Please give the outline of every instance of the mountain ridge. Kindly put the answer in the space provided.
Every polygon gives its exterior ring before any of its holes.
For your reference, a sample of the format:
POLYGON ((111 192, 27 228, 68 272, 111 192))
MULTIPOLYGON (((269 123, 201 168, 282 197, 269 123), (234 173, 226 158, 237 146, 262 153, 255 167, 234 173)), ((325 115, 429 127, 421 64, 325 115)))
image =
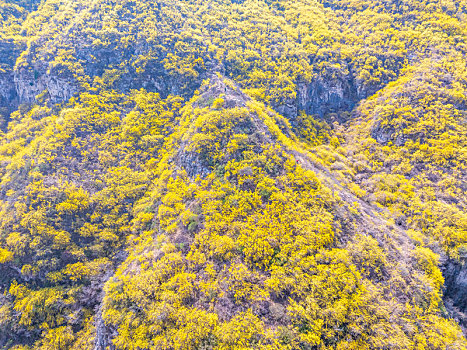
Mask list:
POLYGON ((177 1, 0 1, 0 112, 3 116, 0 153, 0 347, 17 350, 48 349, 465 349, 467 219, 465 189, 467 150, 466 128, 467 70, 465 65, 466 5, 465 1, 284 1, 177 1))

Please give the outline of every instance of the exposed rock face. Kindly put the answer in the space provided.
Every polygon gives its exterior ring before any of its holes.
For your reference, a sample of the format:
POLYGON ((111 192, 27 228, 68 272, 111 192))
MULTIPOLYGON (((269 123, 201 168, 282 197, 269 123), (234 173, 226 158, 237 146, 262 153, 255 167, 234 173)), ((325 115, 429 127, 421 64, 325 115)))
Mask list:
POLYGON ((13 66, 15 57, 20 53, 20 46, 11 39, 3 39, 0 43, 0 119, 6 119, 11 112, 17 108, 19 101, 16 88, 14 82, 13 66))
POLYGON ((394 129, 390 128, 383 128, 378 122, 372 130, 371 135, 377 142, 381 144, 385 144, 389 142, 391 139, 394 132, 394 129))
MULTIPOLYGON (((204 86, 201 90, 198 99, 194 102, 194 106, 202 108, 205 107, 210 106, 216 98, 222 98, 224 108, 246 107, 247 103, 249 99, 233 81, 229 80, 222 76, 213 73, 209 78, 209 84, 204 86)), ((190 177, 194 178, 199 175, 202 178, 208 175, 212 170, 206 160, 202 158, 198 152, 188 150, 189 146, 189 142, 183 142, 175 158, 175 163, 180 165, 187 173, 190 177)))
POLYGON ((47 66, 33 66, 21 67, 17 69, 10 69, 3 73, 0 73, 0 108, 9 114, 21 104, 28 104, 35 103, 37 96, 45 92, 52 103, 58 103, 68 100, 72 95, 78 91, 78 85, 69 74, 63 76, 53 71, 47 71, 47 66))
POLYGON ((316 114, 322 117, 327 113, 334 112, 341 110, 351 110, 355 105, 359 98, 356 87, 351 83, 342 79, 335 79, 331 80, 318 78, 307 87, 306 93, 305 104, 299 107, 304 110, 309 114, 316 114))
POLYGON ((452 308, 451 312, 458 320, 461 325, 467 330, 467 266, 452 262, 448 262, 445 266, 444 275, 446 288, 444 293, 445 297, 448 301, 447 305, 452 302, 451 308, 452 308))
POLYGON ((199 97, 195 104, 201 107, 205 102, 215 98, 219 97, 223 98, 224 102, 223 106, 227 108, 241 107, 245 107, 249 97, 244 94, 241 90, 240 87, 231 80, 227 80, 223 75, 211 74, 209 77, 210 84, 208 86, 204 86, 200 93, 199 97))
MULTIPOLYGON (((14 110, 20 103, 34 103, 38 95, 45 92, 52 103, 59 103, 67 100, 79 91, 79 84, 69 72, 65 73, 48 69, 48 67, 36 65, 31 60, 32 66, 18 68, 14 73, 0 74, 0 107, 14 107, 8 110, 14 110)), ((293 121, 301 109, 307 113, 323 117, 327 114, 342 111, 350 111, 363 96, 359 95, 356 87, 351 83, 352 79, 338 79, 330 80, 319 78, 309 84, 302 82, 297 83, 297 98, 284 100, 281 105, 275 106, 276 111, 293 121)), ((164 68, 157 65, 146 70, 143 75, 130 72, 118 75, 112 83, 117 90, 124 91, 143 88, 149 91, 159 92, 163 98, 170 94, 181 95, 190 94, 199 87, 202 80, 206 78, 206 74, 200 75, 198 79, 188 81, 168 75, 164 68)), ((103 72, 96 69, 91 76, 106 76, 105 69, 103 72)))
POLYGON ((302 110, 311 115, 317 115, 322 118, 329 113, 336 113, 342 111, 351 111, 360 99, 367 97, 367 92, 354 85, 352 77, 345 77, 330 79, 324 77, 320 77, 309 83, 301 82, 297 83, 296 98, 295 100, 290 99, 285 101, 280 105, 275 107, 276 111, 285 116, 293 122, 294 118, 298 115, 299 111, 302 110))
MULTIPOLYGON (((31 104, 36 102, 38 96, 45 93, 52 103, 60 103, 68 100, 76 93, 80 90, 80 85, 71 72, 64 69, 50 69, 47 64, 36 64, 31 58, 30 65, 6 72, 7 73, 0 73, 0 111, 4 110, 7 115, 17 108, 19 104, 31 104)), ((139 75, 129 72, 113 77, 105 77, 113 81, 109 84, 120 91, 127 92, 132 89, 139 89, 143 88, 149 91, 158 92, 164 97, 170 94, 179 95, 196 90, 205 76, 203 75, 194 81, 188 82, 169 76, 166 71, 157 66, 139 75)), ((96 70, 91 77, 99 76, 100 72, 96 70)), ((104 72, 103 75, 108 76, 112 74, 104 72)))
POLYGON ((8 116, 15 108, 18 104, 18 98, 16 88, 14 82, 14 76, 12 72, 7 72, 3 73, 0 73, 0 115, 4 118, 8 116))
POLYGON ((12 59, 18 52, 18 47, 16 47, 16 45, 13 40, 9 39, 2 39, 0 42, 0 67, 3 68, 2 66, 7 66, 11 65, 12 61, 12 59))
POLYGON ((186 170, 187 174, 192 178, 194 178, 199 175, 202 178, 206 177, 210 172, 209 166, 205 164, 205 163, 197 153, 188 151, 183 147, 180 151, 177 157, 177 161, 181 166, 182 168, 186 170))
POLYGON ((38 70, 21 68, 14 73, 14 80, 15 86, 20 103, 34 103, 38 95, 46 91, 52 103, 57 103, 68 100, 78 89, 73 81, 50 74, 40 74, 38 70))

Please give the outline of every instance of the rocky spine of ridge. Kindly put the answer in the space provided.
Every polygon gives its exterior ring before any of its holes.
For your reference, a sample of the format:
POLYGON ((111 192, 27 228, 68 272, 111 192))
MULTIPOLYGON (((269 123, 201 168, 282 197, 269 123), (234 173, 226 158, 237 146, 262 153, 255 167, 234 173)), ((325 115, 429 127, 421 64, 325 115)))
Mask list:
MULTIPOLYGON (((378 272, 359 272, 364 281, 384 289, 386 294, 379 302, 383 308, 392 302, 402 305, 413 297, 409 293, 393 285, 392 279, 401 278, 414 289, 423 270, 414 257, 419 253, 403 228, 388 222, 389 213, 381 209, 375 209, 348 191, 314 156, 301 147, 287 122, 263 106, 254 104, 236 84, 216 73, 209 80, 183 109, 183 116, 178 129, 165 148, 168 152, 158 165, 158 173, 162 174, 153 190, 155 219, 152 223, 155 233, 145 238, 157 247, 154 253, 136 242, 135 250, 106 284, 102 315, 107 327, 99 337, 99 344, 113 334, 116 345, 129 340, 122 335, 134 331, 117 316, 119 312, 126 312, 114 301, 123 298, 129 303, 136 302, 135 297, 121 295, 120 290, 141 277, 141 288, 150 293, 145 281, 154 278, 164 291, 164 286, 183 277, 169 267, 164 278, 157 269, 168 269, 166 260, 176 253, 185 274, 195 273, 186 287, 194 293, 202 293, 194 285, 202 284, 207 272, 205 258, 218 277, 219 296, 209 301, 188 296, 178 304, 172 304, 159 296, 141 303, 153 302, 155 315, 162 325, 176 323, 175 330, 183 334, 185 325, 180 321, 171 321, 171 317, 186 317, 177 314, 177 308, 186 308, 197 317, 207 317, 206 322, 218 321, 225 325, 235 321, 235 316, 250 308, 253 318, 260 320, 268 331, 275 332, 291 322, 290 309, 295 302, 303 302, 305 297, 292 293, 283 295, 267 292, 272 273, 260 259, 257 266, 245 255, 229 251, 228 245, 247 229, 246 218, 236 220, 231 227, 216 228, 211 219, 203 210, 210 206, 198 193, 211 191, 218 181, 227 183, 232 164, 243 160, 246 153, 228 153, 229 146, 233 140, 247 138, 253 160, 264 153, 281 157, 299 174, 304 172, 317 179, 319 195, 311 194, 333 217, 332 229, 335 236, 324 245, 330 250, 349 249, 355 244, 355 237, 365 238, 374 249, 385 248, 378 257, 386 261, 378 272), (240 302, 229 288, 227 272, 230 266, 242 266, 250 271, 244 282, 253 284, 266 297, 240 302), (204 254, 207 245, 219 243, 204 241, 212 231, 217 239, 224 239, 227 246, 218 246, 219 254, 200 259, 197 254, 204 254), (189 214, 182 210, 173 216, 172 208, 176 207, 177 190, 199 187, 185 198, 182 206, 189 214), (197 144, 204 139, 201 132, 206 136, 215 136, 201 146, 197 144), (239 116, 231 125, 228 121, 234 114, 239 116), (186 223, 184 217, 197 217, 186 223), (282 128, 277 127, 280 122, 284 123, 282 128), (218 118, 224 114, 225 120, 218 118)), ((244 166, 238 170, 237 177, 246 179, 236 186, 247 196, 258 190, 252 167, 244 166)), ((169 334, 164 333, 165 326, 144 334, 156 344, 169 334)), ((190 346, 210 346, 210 339, 189 339, 190 346)), ((260 217, 268 205, 266 201, 250 214, 260 217)), ((288 173, 283 169, 270 176, 277 181, 288 173)), ((303 228, 294 232, 298 241, 307 230, 303 228)), ((394 320, 394 327, 410 327, 394 320)), ((306 255, 290 259, 303 259, 303 265, 307 262, 306 255)), ((212 334, 219 342, 223 341, 221 336, 212 334)), ((144 324, 144 313, 137 319, 144 324)), ((286 248, 278 246, 279 252, 286 248)), ((176 342, 177 336, 169 341, 176 342)), ((302 193, 305 199, 308 193, 302 193)))

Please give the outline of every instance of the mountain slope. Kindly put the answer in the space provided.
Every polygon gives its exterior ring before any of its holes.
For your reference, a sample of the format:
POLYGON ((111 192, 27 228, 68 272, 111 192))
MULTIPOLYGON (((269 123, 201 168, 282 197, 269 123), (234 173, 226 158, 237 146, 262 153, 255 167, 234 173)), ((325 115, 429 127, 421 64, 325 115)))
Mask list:
MULTIPOLYGON (((131 254, 105 286, 103 316, 106 323, 117 335, 114 340, 115 347, 124 349, 151 348, 296 348, 305 346, 366 347, 425 346, 441 339, 430 334, 434 327, 443 339, 439 346, 461 346, 463 339, 455 325, 437 316, 440 299, 441 273, 436 268, 436 257, 430 250, 395 241, 408 239, 403 233, 391 232, 384 220, 373 218, 365 224, 357 204, 341 199, 320 181, 314 173, 284 151, 297 146, 278 130, 272 115, 253 102, 219 110, 220 101, 202 109, 197 106, 206 94, 215 100, 220 99, 208 87, 206 92, 185 106, 180 129, 168 143, 174 148, 161 163, 158 172, 163 174, 144 203, 153 202, 157 212, 156 228, 135 241, 131 254), (214 171, 204 171, 202 164, 207 160, 214 171), (197 173, 192 173, 193 158, 200 167, 197 173), (428 316, 420 323, 421 312, 428 316)), ((224 103, 229 101, 229 88, 226 93, 224 103)))
POLYGON ((18 349, 465 349, 467 225, 466 202, 466 109, 467 87, 465 59, 466 1, 243 1, 177 1, 47 0, 39 2, 0 1, 0 106, 3 119, 0 138, 0 347, 18 349))

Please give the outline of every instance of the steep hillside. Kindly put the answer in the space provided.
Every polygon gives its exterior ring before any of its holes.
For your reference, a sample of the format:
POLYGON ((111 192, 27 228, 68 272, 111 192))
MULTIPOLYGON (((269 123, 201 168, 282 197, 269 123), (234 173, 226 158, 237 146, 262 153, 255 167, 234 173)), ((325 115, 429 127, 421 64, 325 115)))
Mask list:
MULTIPOLYGON (((350 162, 355 171, 352 181, 369 190, 362 198, 389 208, 398 224, 406 229, 418 245, 429 247, 447 258, 446 271, 447 284, 446 295, 451 298, 455 307, 466 310, 465 297, 465 271, 462 267, 467 256, 467 241, 466 188, 467 171, 466 86, 467 81, 465 58, 454 54, 424 61, 420 66, 409 70, 404 77, 382 90, 373 100, 363 104, 357 112, 360 117, 354 122, 352 135, 347 141, 350 162)), ((467 325, 465 316, 459 315, 463 319, 462 324, 467 325)))
POLYGON ((463 0, 429 1, 302 0, 298 1, 90 0, 0 1, 0 348, 21 350, 36 349, 467 349, 467 268, 467 93, 466 40, 467 3, 463 0))
POLYGON ((437 267, 437 256, 428 249, 413 245, 405 232, 393 227, 376 212, 367 212, 367 206, 334 182, 324 170, 320 172, 303 149, 277 127, 276 115, 255 102, 239 97, 232 99, 228 87, 224 98, 215 94, 221 84, 216 84, 184 107, 180 127, 166 147, 168 152, 159 165, 160 177, 141 203, 156 207, 156 219, 140 229, 150 229, 133 241, 130 255, 106 284, 102 316, 117 348, 213 348, 224 349, 249 348, 298 348, 310 346, 346 348, 383 348, 428 346, 435 344, 439 347, 463 347, 465 343, 458 328, 440 316, 440 289, 443 279, 437 267), (213 105, 202 108, 206 95, 215 98, 213 105), (152 234, 154 225, 159 235, 152 234), (219 108, 222 103, 231 108, 219 108))

